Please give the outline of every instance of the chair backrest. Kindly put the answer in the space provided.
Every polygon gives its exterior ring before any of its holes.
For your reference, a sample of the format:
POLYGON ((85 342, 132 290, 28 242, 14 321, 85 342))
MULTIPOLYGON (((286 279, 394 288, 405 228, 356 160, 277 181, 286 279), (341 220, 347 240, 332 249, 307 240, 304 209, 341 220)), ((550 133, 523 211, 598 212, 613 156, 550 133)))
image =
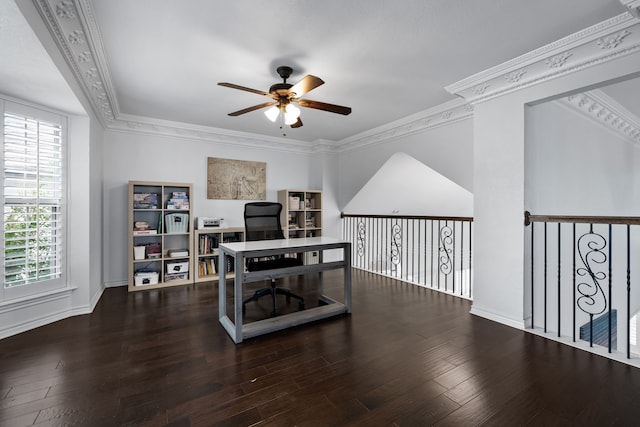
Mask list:
POLYGON ((245 204, 244 212, 245 230, 245 240, 249 241, 279 239, 284 239, 284 236, 281 225, 280 217, 282 209, 282 204, 275 202, 252 202, 245 204))

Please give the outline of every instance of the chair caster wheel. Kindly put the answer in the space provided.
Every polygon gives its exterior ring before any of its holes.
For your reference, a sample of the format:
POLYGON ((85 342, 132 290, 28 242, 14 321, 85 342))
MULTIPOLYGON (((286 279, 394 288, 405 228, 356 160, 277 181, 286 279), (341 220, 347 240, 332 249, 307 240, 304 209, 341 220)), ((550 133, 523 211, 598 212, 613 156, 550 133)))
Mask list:
POLYGON ((298 306, 299 306, 299 310, 303 310, 305 309, 305 305, 302 301, 298 306))
POLYGON ((276 311, 272 311, 270 314, 270 317, 276 317, 277 314, 276 311))

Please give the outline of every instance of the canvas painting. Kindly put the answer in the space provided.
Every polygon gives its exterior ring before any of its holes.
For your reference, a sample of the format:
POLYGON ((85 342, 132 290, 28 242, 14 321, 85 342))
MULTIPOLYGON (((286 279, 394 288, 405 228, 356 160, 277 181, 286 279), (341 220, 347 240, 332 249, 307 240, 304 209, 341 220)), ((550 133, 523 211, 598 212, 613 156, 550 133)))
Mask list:
POLYGON ((231 159, 215 158, 208 158, 207 181, 207 199, 236 200, 266 200, 266 162, 262 162, 244 161, 231 159))

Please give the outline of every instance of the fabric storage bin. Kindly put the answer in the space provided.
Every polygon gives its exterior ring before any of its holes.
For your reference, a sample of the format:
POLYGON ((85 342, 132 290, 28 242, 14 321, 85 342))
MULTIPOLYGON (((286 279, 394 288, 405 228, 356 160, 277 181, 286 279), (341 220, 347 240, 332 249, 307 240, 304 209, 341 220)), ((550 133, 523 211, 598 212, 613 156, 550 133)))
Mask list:
POLYGON ((134 276, 134 285, 147 285, 158 284, 159 276, 159 272, 137 272, 134 276))
POLYGON ((166 263, 166 273, 168 274, 183 273, 188 272, 189 268, 189 264, 188 260, 183 262, 170 262, 166 263))
POLYGON ((165 215, 165 227, 166 233, 188 233, 189 218, 189 214, 185 213, 170 213, 165 215))

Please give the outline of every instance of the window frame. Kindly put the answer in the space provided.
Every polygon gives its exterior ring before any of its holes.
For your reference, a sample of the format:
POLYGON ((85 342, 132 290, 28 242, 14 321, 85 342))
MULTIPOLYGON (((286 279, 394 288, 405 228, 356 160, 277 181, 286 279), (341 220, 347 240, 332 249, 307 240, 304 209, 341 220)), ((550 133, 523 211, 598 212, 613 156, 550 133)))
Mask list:
POLYGON ((68 164, 68 116, 58 112, 39 106, 27 104, 23 102, 0 97, 0 107, 2 130, 0 137, 3 147, 0 151, 0 160, 4 166, 4 121, 6 112, 57 124, 61 126, 62 166, 62 195, 60 201, 61 215, 59 232, 62 237, 62 242, 59 249, 60 255, 60 277, 6 288, 4 278, 5 249, 4 222, 4 208, 5 204, 4 183, 4 170, 2 186, 0 184, 0 194, 3 206, 3 215, 2 219, 3 231, 0 235, 0 243, 3 249, 0 255, 3 269, 3 279, 0 288, 0 303, 25 298, 34 297, 68 287, 67 279, 68 269, 67 259, 69 234, 68 229, 68 175, 69 171, 68 164))

